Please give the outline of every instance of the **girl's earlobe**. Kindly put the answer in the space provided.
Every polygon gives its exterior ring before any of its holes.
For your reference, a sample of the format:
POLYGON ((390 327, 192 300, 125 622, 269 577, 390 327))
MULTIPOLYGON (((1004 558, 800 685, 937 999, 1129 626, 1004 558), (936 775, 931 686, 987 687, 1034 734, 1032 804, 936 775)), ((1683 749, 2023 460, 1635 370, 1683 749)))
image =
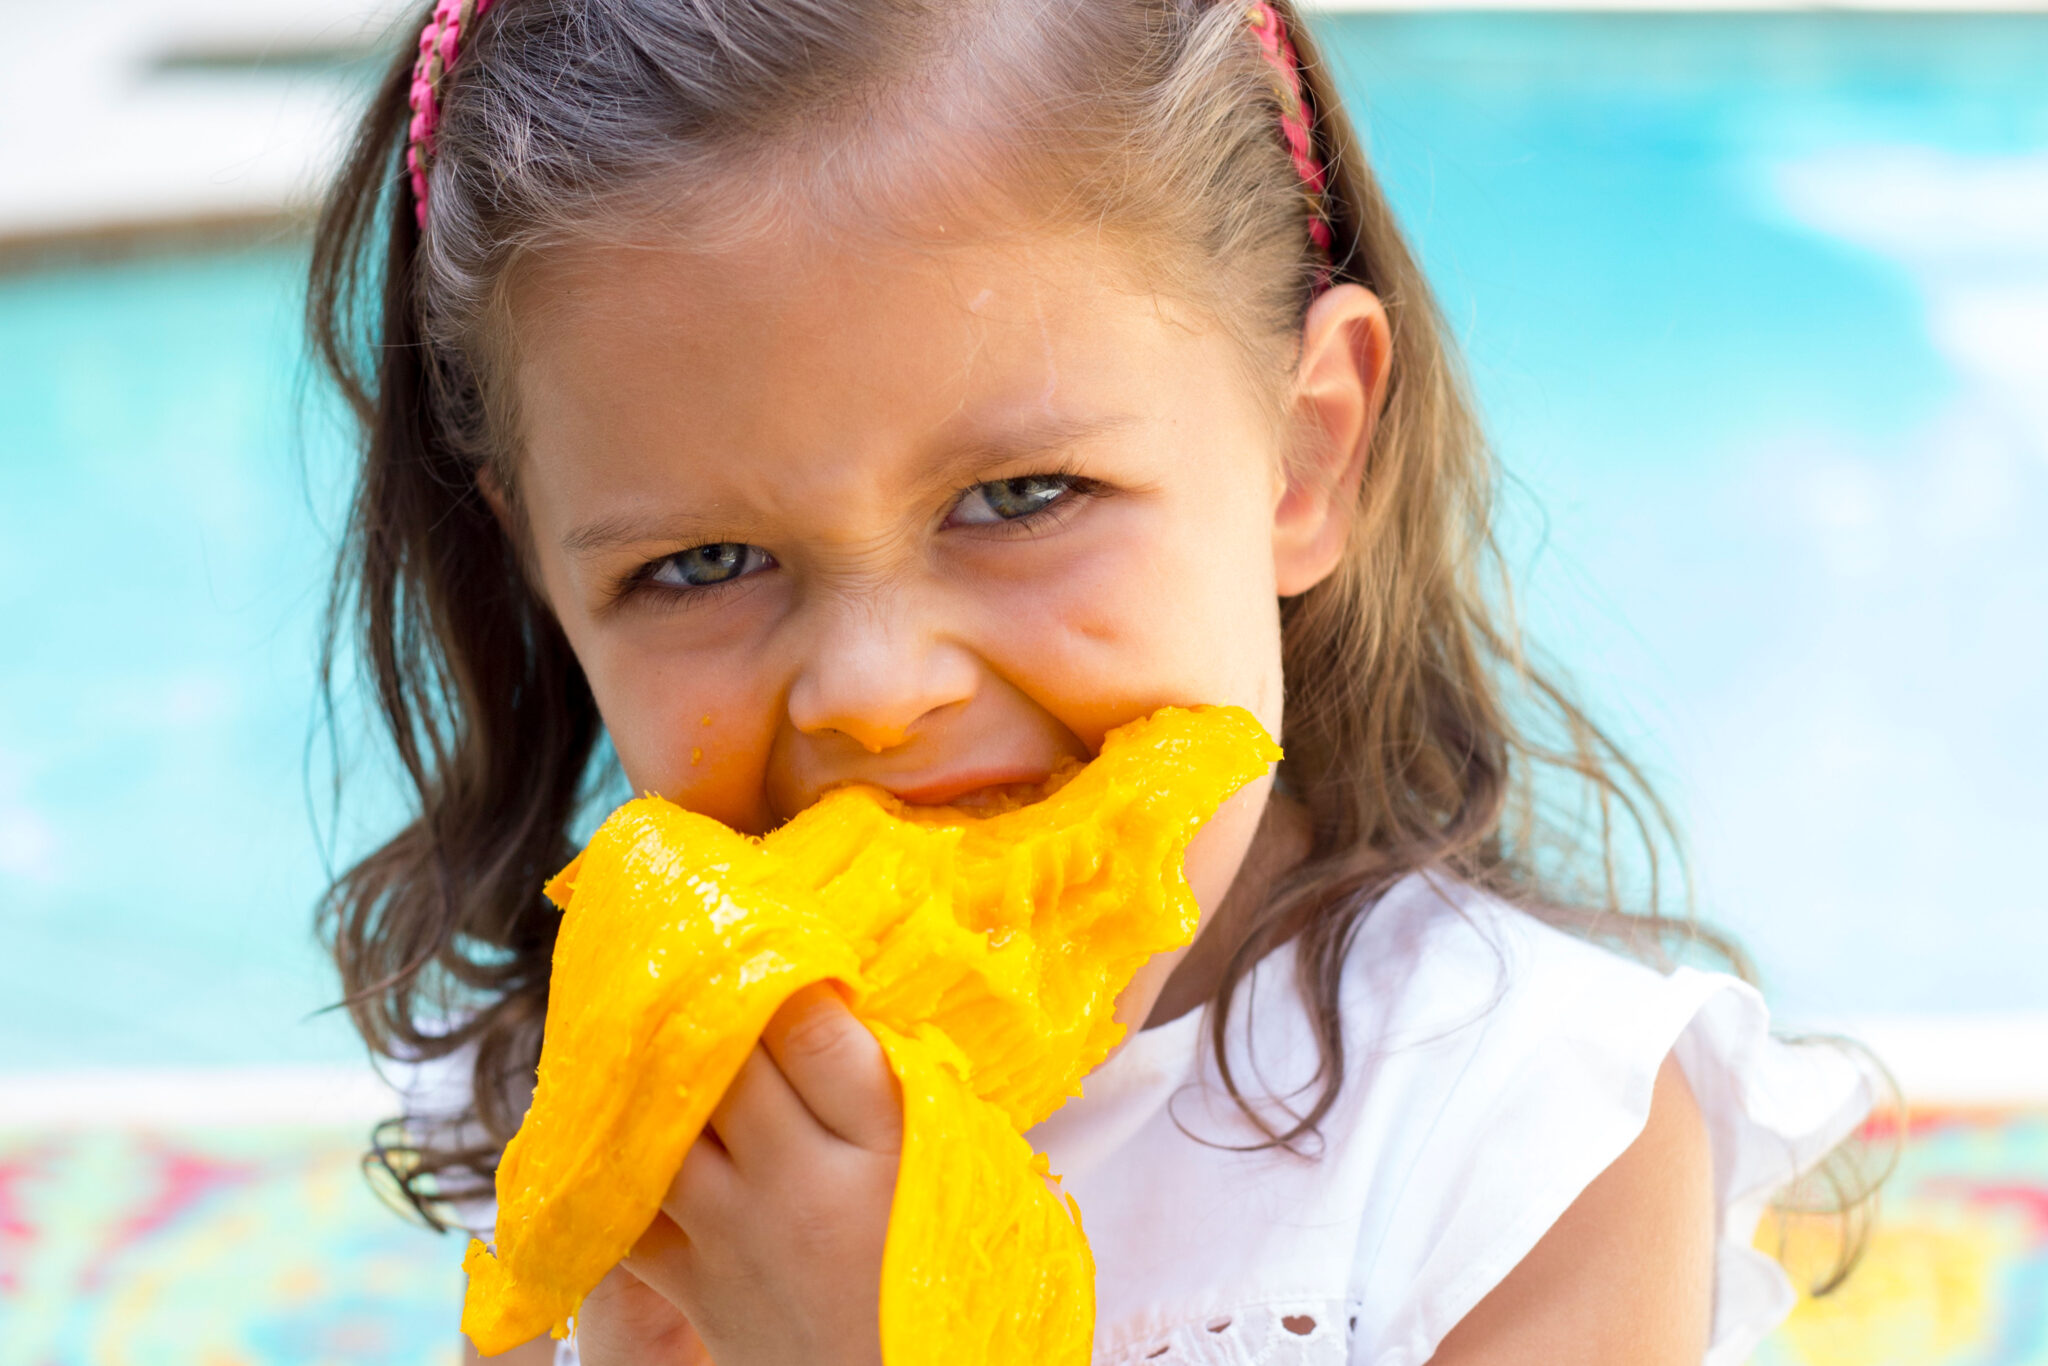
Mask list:
POLYGON ((503 533, 516 544, 509 497, 502 481, 496 472, 488 465, 483 465, 476 471, 475 482, 479 494, 484 500, 503 533))
POLYGON ((478 469, 474 478, 478 493, 485 503, 519 566, 519 571, 536 595, 542 592, 537 564, 534 559, 523 519, 503 478, 487 463, 478 469))
POLYGON ((1391 363, 1391 331, 1383 303, 1370 291, 1356 284, 1341 284, 1320 295, 1308 309, 1289 406, 1292 447, 1285 455, 1273 526, 1276 590, 1283 598, 1307 591, 1334 571, 1342 559, 1356 510, 1373 436, 1386 395, 1391 363))
POLYGON ((552 611, 552 606, 534 550, 524 512, 518 507, 513 491, 493 466, 486 464, 477 469, 474 478, 476 490, 488 508, 508 547, 520 577, 529 591, 547 610, 552 611))

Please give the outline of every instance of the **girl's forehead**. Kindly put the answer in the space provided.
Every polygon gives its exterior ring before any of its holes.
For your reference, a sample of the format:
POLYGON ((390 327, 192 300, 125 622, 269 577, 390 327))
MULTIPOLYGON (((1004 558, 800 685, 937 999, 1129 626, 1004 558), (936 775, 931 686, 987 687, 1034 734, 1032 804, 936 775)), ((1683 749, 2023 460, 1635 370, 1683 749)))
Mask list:
POLYGON ((1195 309, 1136 287, 1112 250, 1080 239, 1049 237, 926 245, 867 244, 846 252, 812 243, 767 241, 753 251, 704 253, 683 242, 595 246, 562 255, 526 272, 511 311, 518 359, 513 375, 527 451, 644 443, 689 430, 754 444, 812 440, 856 430, 975 430, 1012 424, 1100 420, 1106 407, 1143 409, 1175 400, 1191 364, 1207 364, 1222 337, 1195 309))
POLYGON ((688 233, 572 245, 526 264, 515 276, 510 313, 524 348, 557 332, 577 344, 625 324, 700 336, 732 327, 814 329, 819 316, 832 315, 877 327, 945 328, 970 322, 1047 324, 1066 314, 1096 312, 1113 297, 1153 302, 1155 293, 1133 270, 1128 253, 1100 239, 1061 231, 988 233, 969 223, 935 217, 892 233, 847 237, 792 228, 750 235, 742 242, 706 249, 688 233))

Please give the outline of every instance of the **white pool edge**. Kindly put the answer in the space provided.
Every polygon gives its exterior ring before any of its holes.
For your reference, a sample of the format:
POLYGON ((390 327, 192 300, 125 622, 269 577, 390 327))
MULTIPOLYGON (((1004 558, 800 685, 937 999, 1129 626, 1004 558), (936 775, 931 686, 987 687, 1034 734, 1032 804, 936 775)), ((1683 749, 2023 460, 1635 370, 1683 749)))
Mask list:
POLYGON ((394 1094, 368 1066, 324 1065, 269 1065, 244 1067, 114 1068, 0 1073, 0 1131, 19 1129, 146 1127, 363 1127, 394 1113, 394 1094))
MULTIPOLYGON (((0 1129, 127 1127, 366 1127, 394 1113, 394 1095, 370 1068, 335 1065, 278 1065, 250 1067, 130 1068, 0 1072, 0 1129)), ((1830 1028, 1870 1047, 1894 1073, 1909 1104, 1919 1108, 2048 1108, 2048 1011, 1969 1015, 1869 1017, 1832 1022, 1830 1028)))
POLYGON ((1870 1049, 1894 1075, 1909 1106, 1971 1108, 2048 1107, 2048 1010, 1927 1016, 1874 1016, 1843 1020, 1832 1029, 1870 1049))

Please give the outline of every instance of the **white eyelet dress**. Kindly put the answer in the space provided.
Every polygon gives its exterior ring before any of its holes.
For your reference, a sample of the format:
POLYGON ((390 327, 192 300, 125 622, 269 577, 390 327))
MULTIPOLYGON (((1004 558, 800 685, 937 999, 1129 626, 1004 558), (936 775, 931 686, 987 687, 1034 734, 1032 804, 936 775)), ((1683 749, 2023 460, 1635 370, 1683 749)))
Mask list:
MULTIPOLYGON (((1224 1089, 1210 1047, 1206 1009, 1135 1035, 1030 1137, 1077 1200, 1098 1267, 1095 1366, 1422 1366, 1457 1323, 1523 1259, 1568 1206, 1643 1131, 1660 1065, 1673 1055, 1682 1068, 1710 1131, 1718 1209, 1710 1366, 1737 1366, 1789 1310, 1795 1298, 1786 1275, 1750 1243, 1770 1197, 1851 1133, 1871 1108, 1876 1087, 1843 1052, 1773 1040, 1762 999, 1739 979, 1683 967, 1667 976, 1553 928, 1496 899, 1445 879, 1416 874, 1396 885, 1367 913, 1345 962, 1342 984, 1343 1088, 1306 1155, 1271 1149, 1224 1089)), ((1312 1102, 1317 1053, 1312 1022, 1296 990, 1292 946, 1267 956, 1240 987, 1228 1034, 1237 1086, 1275 1122, 1312 1102)), ((447 1112, 420 1091, 409 1087, 408 1113, 447 1112)), ((562 1343, 557 1366, 574 1366, 574 1346, 562 1343)))
MULTIPOLYGON (((1875 1088, 1844 1053, 1772 1040, 1761 998, 1736 978, 1682 968, 1667 976, 1574 937, 1463 885, 1416 874, 1396 885, 1368 913, 1344 965, 1341 1004, 1347 1070, 1313 1155, 1241 1150, 1262 1138, 1225 1091, 1209 1048, 1206 1010, 1139 1034, 1085 1083, 1085 1092, 1032 1133, 1077 1200, 1098 1264, 1097 1366, 1418 1366, 1643 1130, 1661 1062, 1676 1054, 1711 1134, 1718 1209, 1715 1298, 1708 1366, 1741 1363, 1795 1300, 1785 1273, 1750 1244, 1769 1197, 1852 1132, 1871 1107, 1875 1088)), ((1296 992, 1291 946, 1262 960, 1241 992, 1227 1037, 1240 1092, 1308 1104, 1317 1055, 1311 1022, 1296 992)))

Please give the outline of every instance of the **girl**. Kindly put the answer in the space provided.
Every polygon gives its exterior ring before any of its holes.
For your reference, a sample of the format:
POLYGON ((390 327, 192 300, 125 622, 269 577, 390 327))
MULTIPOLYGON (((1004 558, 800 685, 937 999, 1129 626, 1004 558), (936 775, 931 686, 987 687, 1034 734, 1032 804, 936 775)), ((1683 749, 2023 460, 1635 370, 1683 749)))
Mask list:
MULTIPOLYGON (((1617 807, 1650 840, 1659 813, 1629 767, 1554 687, 1527 671, 1489 579, 1489 466, 1429 296, 1297 17, 1286 4, 1177 0, 442 0, 377 97, 319 231, 311 296, 315 342, 363 422, 365 460, 339 595, 419 804, 414 820, 335 884, 327 921, 355 1018, 378 1054, 423 1064, 394 1168, 429 1211, 476 1192, 531 1094, 556 918, 539 893, 615 776, 760 833, 843 781, 875 782, 914 802, 965 802, 1092 753, 1107 729, 1169 703, 1240 703, 1284 740, 1286 762, 1225 807, 1188 856, 1204 926, 1190 949, 1152 962, 1118 1002, 1132 1034, 1076 1100, 1031 1135, 1082 1208, 1099 1267, 1096 1360, 1247 1363, 1738 1362, 1787 1308, 1788 1282, 1748 1246, 1766 1199, 1853 1129, 1871 1098, 1856 1068, 1771 1042, 1758 996, 1731 976, 1638 965, 1593 938, 1660 960, 1655 885, 1629 916, 1612 828, 1617 807), (1583 859, 1552 808, 1571 778, 1594 799, 1596 847, 1583 859)), ((590 1362, 874 1363, 879 1265, 896 1165, 897 1101, 877 1047, 828 990, 787 1005, 672 1183, 662 1214, 584 1307, 566 1356, 590 1362)))

